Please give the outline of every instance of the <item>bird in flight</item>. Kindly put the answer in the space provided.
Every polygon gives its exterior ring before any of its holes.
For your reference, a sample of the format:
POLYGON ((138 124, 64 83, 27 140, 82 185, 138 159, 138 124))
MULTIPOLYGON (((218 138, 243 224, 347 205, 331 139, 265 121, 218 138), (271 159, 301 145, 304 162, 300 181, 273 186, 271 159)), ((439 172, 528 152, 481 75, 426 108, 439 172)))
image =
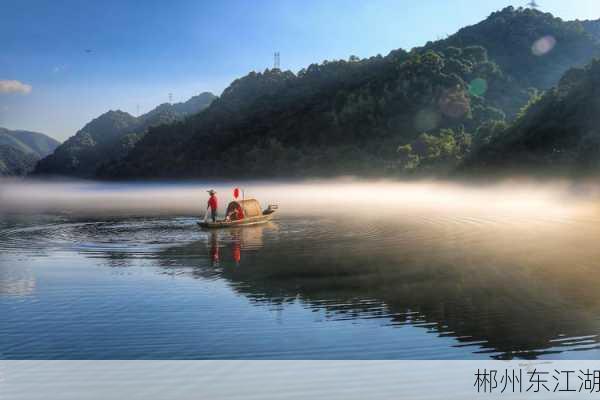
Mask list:
POLYGON ((88 53, 88 54, 92 52, 92 50, 90 49, 85 49, 85 52, 88 53))

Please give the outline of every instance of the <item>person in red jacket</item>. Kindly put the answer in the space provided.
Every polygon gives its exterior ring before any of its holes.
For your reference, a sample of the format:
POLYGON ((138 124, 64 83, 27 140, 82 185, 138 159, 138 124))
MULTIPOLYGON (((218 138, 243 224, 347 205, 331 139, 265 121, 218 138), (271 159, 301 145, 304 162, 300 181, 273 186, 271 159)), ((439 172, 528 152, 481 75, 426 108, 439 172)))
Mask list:
POLYGON ((210 208, 210 214, 213 222, 216 222, 218 206, 218 200, 216 196, 216 191, 215 191, 211 189, 208 192, 210 196, 208 201, 207 204, 207 215, 210 208))

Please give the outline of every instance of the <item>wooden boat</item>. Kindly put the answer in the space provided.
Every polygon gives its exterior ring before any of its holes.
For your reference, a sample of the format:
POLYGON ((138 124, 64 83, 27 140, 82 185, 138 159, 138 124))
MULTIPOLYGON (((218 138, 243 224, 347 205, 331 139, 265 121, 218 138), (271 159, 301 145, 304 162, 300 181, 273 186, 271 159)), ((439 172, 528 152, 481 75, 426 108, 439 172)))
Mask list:
POLYGON ((201 221, 197 224, 202 228, 208 229, 236 227, 256 225, 268 222, 272 219, 273 215, 278 208, 276 205, 269 205, 267 209, 262 210, 258 201, 254 199, 250 199, 246 200, 231 201, 227 208, 227 215, 238 208, 242 208, 244 214, 244 218, 239 220, 229 219, 217 220, 216 222, 208 221, 201 221))

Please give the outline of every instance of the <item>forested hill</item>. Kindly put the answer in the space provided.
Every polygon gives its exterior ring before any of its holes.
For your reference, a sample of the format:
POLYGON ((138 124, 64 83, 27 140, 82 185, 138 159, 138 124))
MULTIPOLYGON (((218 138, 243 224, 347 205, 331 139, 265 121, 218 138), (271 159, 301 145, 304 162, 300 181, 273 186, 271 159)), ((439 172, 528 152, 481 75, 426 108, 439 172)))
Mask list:
POLYGON ((583 64, 600 54, 599 43, 580 22, 565 22, 548 14, 533 10, 508 8, 490 15, 484 22, 463 29, 448 38, 410 51, 396 50, 387 55, 314 64, 298 72, 274 70, 250 74, 233 82, 207 110, 183 122, 153 128, 122 161, 109 164, 100 169, 99 176, 107 178, 221 177, 318 176, 348 174, 371 175, 399 175, 417 169, 454 167, 468 154, 474 143, 480 145, 480 137, 490 137, 498 125, 507 124, 539 90, 551 87, 568 68, 583 64))
POLYGON ((210 93, 206 92, 191 98, 187 102, 171 104, 165 103, 160 105, 146 114, 136 117, 122 111, 109 111, 88 123, 83 128, 57 148, 54 153, 38 162, 33 175, 54 175, 84 177, 94 177, 98 167, 105 163, 118 160, 125 156, 130 150, 146 133, 148 128, 175 122, 204 109, 217 97, 210 93))
POLYGON ((4 128, 0 128, 0 176, 20 176, 29 173, 34 167, 36 162, 54 151, 60 143, 54 139, 46 135, 41 133, 19 130, 9 130, 4 128))
POLYGON ((542 173, 572 173, 576 174, 595 173, 600 172, 600 60, 596 60, 584 69, 573 69, 566 73, 557 87, 547 92, 536 102, 530 105, 525 113, 508 130, 497 136, 468 159, 463 169, 464 172, 479 173, 499 172, 508 173, 536 171, 542 173))
POLYGON ((427 48, 437 49, 449 46, 461 47, 480 45, 486 48, 491 59, 508 75, 524 86, 547 89, 555 85, 567 69, 576 66, 582 66, 588 63, 592 56, 599 56, 598 45, 598 21, 579 22, 575 21, 565 21, 550 14, 531 9, 516 9, 509 7, 500 11, 492 13, 487 19, 475 25, 463 28, 445 40, 434 43, 428 43, 427 48))

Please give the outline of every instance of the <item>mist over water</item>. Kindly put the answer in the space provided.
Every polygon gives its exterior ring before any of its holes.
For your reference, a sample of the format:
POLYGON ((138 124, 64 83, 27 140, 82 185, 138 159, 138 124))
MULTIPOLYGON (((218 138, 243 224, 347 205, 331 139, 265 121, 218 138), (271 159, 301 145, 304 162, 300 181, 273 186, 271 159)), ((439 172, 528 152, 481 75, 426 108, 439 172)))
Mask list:
POLYGON ((206 208, 207 189, 217 189, 222 210, 230 199, 234 183, 125 183, 1 181, 0 186, 0 308, 8 321, 0 327, 0 335, 7 338, 0 348, 5 358, 451 358, 598 358, 600 259, 600 217, 597 186, 593 183, 512 181, 486 185, 427 181, 420 182, 362 181, 345 179, 286 183, 252 182, 241 185, 245 197, 281 206, 273 222, 261 226, 211 231, 200 230, 196 223, 206 208), (25 338, 19 333, 25 330, 31 333, 25 338))
MULTIPOLYGON (((263 204, 276 203, 282 205, 283 209, 291 214, 342 213, 359 216, 422 210, 439 213, 482 213, 486 214, 505 213, 534 216, 538 214, 572 216, 598 210, 596 203, 600 187, 589 184, 563 182, 551 183, 508 181, 494 185, 470 185, 438 181, 422 182, 370 181, 343 179, 337 180, 297 182, 293 183, 247 182, 242 185, 245 198, 258 198, 263 204)), ((237 184, 195 182, 185 183, 96 183, 87 181, 55 182, 46 182, 0 180, 0 212, 17 214, 51 212, 93 216, 114 214, 165 215, 178 214, 197 215, 204 212, 208 188, 217 190, 222 206, 232 199, 232 190, 237 184)))

